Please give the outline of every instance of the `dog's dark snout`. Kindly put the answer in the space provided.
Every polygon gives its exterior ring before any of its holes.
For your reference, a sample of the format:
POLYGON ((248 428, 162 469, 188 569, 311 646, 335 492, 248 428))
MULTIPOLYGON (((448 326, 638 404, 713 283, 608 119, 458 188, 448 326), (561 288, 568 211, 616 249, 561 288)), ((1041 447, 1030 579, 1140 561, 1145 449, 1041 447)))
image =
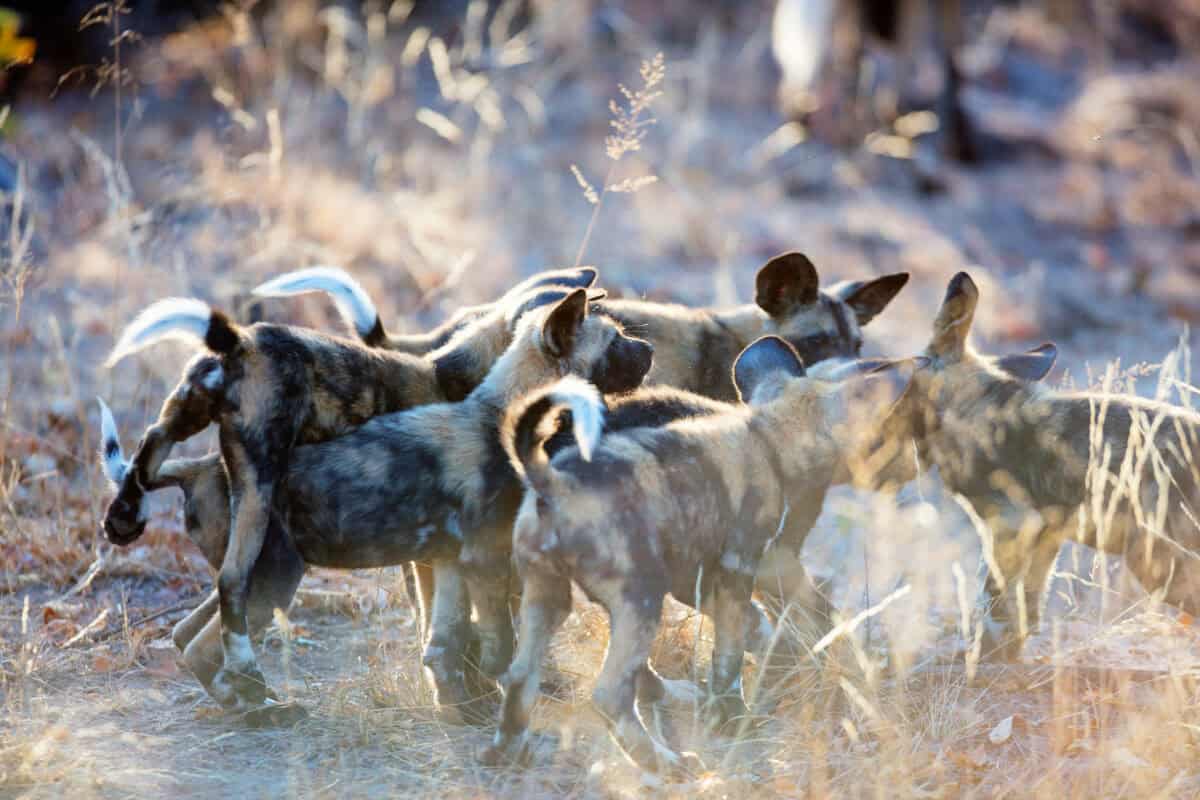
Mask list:
POLYGON ((144 533, 146 522, 137 518, 137 509, 131 504, 126 501, 118 499, 113 501, 103 521, 103 529, 106 537, 110 542, 119 546, 126 546, 133 543, 144 533))

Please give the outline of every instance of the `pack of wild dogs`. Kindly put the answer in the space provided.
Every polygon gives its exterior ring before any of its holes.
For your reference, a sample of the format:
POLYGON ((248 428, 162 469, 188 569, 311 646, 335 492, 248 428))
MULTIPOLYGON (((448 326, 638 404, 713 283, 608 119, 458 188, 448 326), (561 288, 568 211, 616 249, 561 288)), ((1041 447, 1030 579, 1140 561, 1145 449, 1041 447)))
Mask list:
POLYGON ((1056 360, 1053 344, 1004 358, 981 355, 967 341, 980 292, 965 272, 951 279, 924 353, 904 359, 862 358, 863 331, 908 282, 903 273, 821 287, 812 261, 796 252, 774 257, 757 272, 754 303, 720 310, 605 297, 590 266, 545 272, 527 279, 490 304, 462 309, 429 334, 388 334, 369 296, 348 274, 334 268, 301 269, 257 287, 260 298, 326 291, 358 336, 354 340, 278 323, 243 325, 197 299, 167 299, 147 307, 122 333, 108 363, 174 336, 202 345, 129 460, 123 453, 112 416, 102 403, 103 466, 118 491, 103 520, 106 537, 127 546, 146 529, 147 493, 170 486, 183 489, 186 530, 216 571, 216 590, 172 631, 187 667, 217 703, 238 711, 270 707, 273 696, 257 664, 251 638, 288 606, 307 567, 358 568, 412 564, 422 610, 425 669, 444 715, 465 721, 495 720, 496 683, 503 695, 487 763, 526 762, 530 757, 529 721, 550 639, 571 610, 572 583, 608 612, 612 634, 592 699, 625 755, 647 771, 674 770, 686 764, 662 727, 649 732, 638 709, 688 690, 716 726, 749 717, 741 679, 745 654, 811 658, 810 650, 779 648, 778 620, 767 608, 799 603, 828 622, 833 611, 800 562, 800 550, 832 485, 844 483, 889 492, 929 467, 974 509, 983 531, 990 613, 984 655, 1012 659, 1037 624, 1043 589, 1060 545, 1069 537, 1123 558, 1145 587, 1192 614, 1200 594, 1200 414, 1126 394, 1052 391, 1039 383, 1056 360), (711 673, 704 689, 659 677, 649 659, 667 594, 713 619, 711 673), (171 448, 213 424, 219 427, 219 451, 200 458, 169 458, 171 448), (768 586, 755 578, 767 557, 789 563, 768 586))

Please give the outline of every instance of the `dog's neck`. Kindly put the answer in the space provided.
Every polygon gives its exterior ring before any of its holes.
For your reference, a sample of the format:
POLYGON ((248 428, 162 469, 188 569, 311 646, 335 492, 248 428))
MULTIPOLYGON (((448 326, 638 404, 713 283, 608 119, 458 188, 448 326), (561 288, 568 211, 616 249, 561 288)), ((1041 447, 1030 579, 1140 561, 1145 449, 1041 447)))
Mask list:
POLYGON ((546 355, 531 348, 512 346, 499 358, 485 379, 464 401, 480 412, 498 418, 512 403, 536 389, 564 376, 567 371, 564 363, 553 370, 546 355))
POLYGON ((810 482, 818 478, 830 483, 841 452, 829 430, 821 410, 819 397, 798 399, 785 397, 769 401, 761 405, 752 406, 748 425, 776 454, 783 478, 789 483, 801 481, 810 482))

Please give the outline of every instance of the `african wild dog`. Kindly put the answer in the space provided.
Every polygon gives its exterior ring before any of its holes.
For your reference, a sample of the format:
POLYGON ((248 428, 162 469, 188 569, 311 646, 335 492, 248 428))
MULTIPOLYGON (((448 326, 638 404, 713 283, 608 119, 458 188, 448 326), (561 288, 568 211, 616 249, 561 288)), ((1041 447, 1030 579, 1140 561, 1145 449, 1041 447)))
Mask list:
MULTIPOLYGON (((859 356, 863 345, 862 327, 872 321, 907 283, 908 273, 895 273, 864 281, 844 281, 821 290, 816 268, 802 252, 788 252, 770 259, 755 275, 755 302, 727 309, 697 308, 637 300, 605 300, 603 309, 655 346, 655 360, 646 384, 681 389, 695 394, 687 396, 644 389, 634 397, 619 399, 604 420, 608 430, 661 424, 706 412, 703 397, 732 402, 738 398, 731 371, 735 360, 745 347, 763 335, 775 334, 792 345, 809 366, 830 358, 859 356)), ((808 615, 816 628, 826 627, 833 609, 819 586, 809 577, 801 558, 801 547, 821 510, 820 504, 803 503, 792 510, 778 545, 772 552, 770 570, 783 576, 787 588, 764 581, 758 593, 778 612, 790 606, 794 612, 808 615)), ((557 441, 570 438, 568 423, 557 441)))
POLYGON ((984 640, 988 654, 1002 658, 1017 658, 1025 638, 1038 625, 1044 586, 1062 543, 1069 538, 1111 554, 1119 554, 1147 590, 1162 592, 1167 602, 1195 615, 1200 606, 1200 415, 1188 409, 1127 395, 1095 392, 1051 390, 1036 383, 1052 368, 1057 352, 1051 343, 1026 353, 996 359, 979 354, 966 342, 978 300, 978 288, 965 272, 951 279, 926 352, 929 366, 918 371, 887 422, 885 445, 892 455, 878 461, 876 481, 909 479, 917 466, 906 442, 913 439, 920 462, 937 466, 944 485, 968 501, 984 524, 984 557, 989 570, 986 587, 992 601, 993 624, 984 640))
POLYGON ((675 387, 720 400, 733 401, 738 397, 731 375, 735 358, 752 342, 765 335, 776 335, 791 344, 807 364, 830 358, 857 356, 864 344, 861 329, 886 307, 908 281, 908 273, 891 274, 867 281, 845 281, 821 291, 817 270, 805 254, 790 252, 772 258, 756 274, 755 302, 727 309, 695 308, 640 300, 606 299, 603 310, 655 345, 656 359, 646 383, 675 387))
POLYGON ((772 539, 779 536, 800 485, 819 499, 837 469, 842 448, 854 445, 866 419, 886 412, 881 398, 859 397, 848 403, 860 367, 856 361, 842 368, 843 385, 810 378, 794 349, 778 337, 764 337, 747 348, 733 365, 734 381, 746 404, 657 427, 603 434, 603 405, 594 387, 566 379, 510 411, 504 427, 504 445, 527 488, 513 532, 513 556, 524 583, 517 655, 502 681, 506 693, 499 730, 484 758, 491 763, 523 757, 530 712, 539 688, 539 667, 550 637, 570 611, 572 579, 609 613, 611 628, 609 649, 593 698, 622 749, 645 770, 680 766, 680 756, 648 734, 635 708, 636 699, 658 700, 667 689, 648 661, 666 593, 692 604, 697 594, 716 622, 709 706, 718 724, 748 713, 741 691, 741 670, 748 639, 760 625, 750 600, 759 561, 772 539), (549 459, 543 448, 556 406, 570 405, 578 445, 549 459))
MULTIPOLYGON (((611 318, 587 313, 588 293, 579 288, 551 307, 526 312, 518 326, 514 341, 477 390, 459 404, 436 404, 378 417, 353 432, 327 442, 295 448, 280 480, 266 537, 296 554, 279 578, 258 582, 262 569, 254 572, 250 591, 266 595, 262 607, 286 606, 305 564, 339 567, 385 566, 415 559, 435 559, 437 575, 432 631, 424 659, 433 673, 440 703, 469 710, 463 659, 471 618, 462 571, 470 580, 470 596, 480 619, 481 669, 495 677, 508 665, 512 633, 507 604, 511 522, 520 498, 520 486, 502 451, 497 430, 504 405, 544 382, 569 373, 583 374, 608 391, 627 391, 637 385, 650 367, 652 348, 645 342, 625 336, 611 318)), ((257 701, 265 690, 247 642, 239 652, 250 658, 231 666, 221 625, 214 620, 185 644, 187 664, 219 699, 221 671, 231 672, 258 687, 257 701)), ((206 515, 188 519, 189 533, 221 530, 227 510, 202 487, 202 505, 189 502, 189 511, 206 515)), ((179 479, 187 495, 194 473, 186 462, 167 461, 159 471, 169 482, 179 479)), ((122 461, 116 444, 105 443, 106 469, 117 478, 122 461)))

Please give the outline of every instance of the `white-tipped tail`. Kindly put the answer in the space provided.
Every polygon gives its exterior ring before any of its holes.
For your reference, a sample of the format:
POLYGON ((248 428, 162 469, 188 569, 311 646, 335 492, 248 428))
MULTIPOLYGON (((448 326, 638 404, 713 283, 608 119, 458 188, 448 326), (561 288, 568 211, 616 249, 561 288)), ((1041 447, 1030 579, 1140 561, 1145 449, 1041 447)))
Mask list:
POLYGON ((154 303, 145 309, 127 326, 105 362, 105 366, 111 367, 128 355, 160 341, 170 338, 203 341, 208 331, 212 314, 211 308, 201 300, 189 298, 168 298, 154 303))
POLYGON ((114 484, 119 484, 124 478, 129 466, 125 459, 120 443, 115 421, 109 408, 101 398, 97 397, 101 420, 101 437, 100 456, 103 470, 107 478, 114 484))
POLYGON ((343 319, 356 330, 359 336, 365 336, 373 330, 378 319, 378 312, 364 288, 342 269, 330 266, 317 266, 287 273, 264 283, 252 290, 253 295, 269 297, 291 296, 319 291, 329 294, 343 319))
POLYGON ((550 396, 554 403, 567 405, 572 412, 574 437, 581 456, 586 462, 590 460, 603 432, 604 408, 601 396, 595 386, 578 377, 568 376, 555 385, 550 396))

